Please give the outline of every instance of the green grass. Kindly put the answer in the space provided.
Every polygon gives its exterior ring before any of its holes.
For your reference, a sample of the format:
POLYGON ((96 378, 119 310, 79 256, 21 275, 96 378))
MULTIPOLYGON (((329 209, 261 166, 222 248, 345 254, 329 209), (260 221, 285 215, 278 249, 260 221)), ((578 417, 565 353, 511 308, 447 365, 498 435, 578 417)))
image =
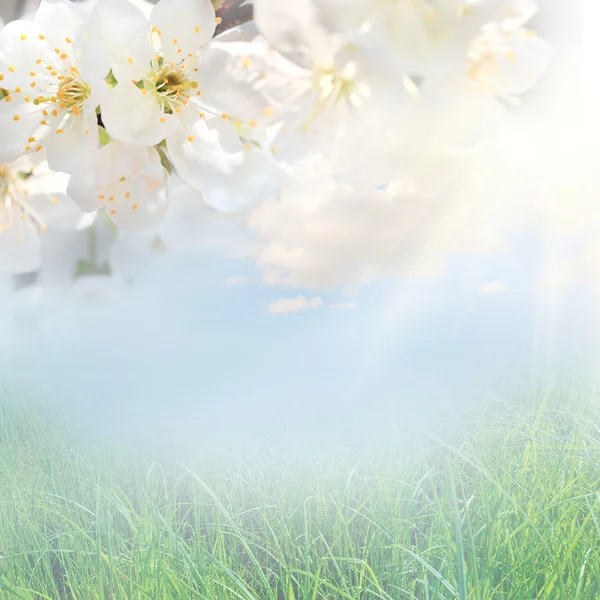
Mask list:
POLYGON ((189 454, 183 459, 154 460, 152 451, 91 440, 32 407, 0 402, 0 598, 94 600, 98 599, 311 600, 405 600, 600 599, 600 433, 594 399, 583 394, 568 397, 558 394, 488 410, 467 418, 461 430, 452 425, 441 439, 423 436, 356 459, 330 454, 319 459, 259 454, 229 462, 189 454))

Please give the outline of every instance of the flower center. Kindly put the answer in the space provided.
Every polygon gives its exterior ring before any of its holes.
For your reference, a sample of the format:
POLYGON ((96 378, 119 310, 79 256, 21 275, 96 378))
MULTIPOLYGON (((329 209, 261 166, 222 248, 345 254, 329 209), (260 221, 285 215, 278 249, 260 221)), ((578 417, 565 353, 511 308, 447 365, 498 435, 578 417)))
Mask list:
POLYGON ((357 67, 355 63, 350 60, 341 70, 334 67, 325 67, 317 68, 313 73, 313 85, 316 95, 312 112, 301 126, 302 131, 307 132, 316 118, 325 111, 340 104, 346 104, 353 108, 359 107, 365 98, 369 96, 370 91, 368 87, 356 80, 357 67))
POLYGON ((43 231, 45 227, 42 221, 31 208, 27 201, 28 192, 23 182, 29 178, 33 173, 33 171, 26 172, 21 170, 17 172, 12 169, 5 166, 0 166, 0 232, 11 229, 15 224, 15 217, 19 218, 23 221, 32 221, 43 231), (15 213, 15 207, 18 211, 15 213))
POLYGON ((181 111, 181 106, 188 106, 190 96, 201 94, 197 91, 198 83, 190 78, 185 63, 177 66, 173 63, 163 64, 163 57, 158 57, 152 63, 152 69, 147 77, 135 84, 146 93, 153 93, 166 115, 181 111))
POLYGON ((12 171, 6 167, 0 165, 0 205, 9 208, 16 200, 19 195, 18 179, 12 171))
POLYGON ((88 85, 76 76, 69 76, 63 82, 57 93, 57 100, 62 108, 75 115, 79 115, 82 111, 86 101, 90 97, 91 90, 88 85))
POLYGON ((336 71, 332 68, 319 69, 315 75, 315 86, 319 94, 318 103, 334 102, 332 103, 346 102, 354 104, 358 98, 356 95, 357 87, 357 83, 354 78, 355 70, 351 63, 341 73, 336 71))
POLYGON ((58 104, 60 108, 64 110, 68 113, 77 116, 81 114, 87 101, 91 94, 91 87, 79 77, 79 69, 75 67, 70 67, 68 75, 63 75, 55 95, 50 97, 39 97, 34 100, 35 105, 46 103, 58 104))

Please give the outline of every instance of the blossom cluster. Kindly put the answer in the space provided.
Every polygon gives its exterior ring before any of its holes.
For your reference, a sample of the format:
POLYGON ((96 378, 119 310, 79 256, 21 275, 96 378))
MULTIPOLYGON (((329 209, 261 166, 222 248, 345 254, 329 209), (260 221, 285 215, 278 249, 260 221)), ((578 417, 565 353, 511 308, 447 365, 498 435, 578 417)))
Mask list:
POLYGON ((491 112, 512 110, 537 82, 551 59, 551 47, 527 26, 538 10, 535 0, 317 0, 254 0, 254 22, 214 37, 219 20, 211 0, 161 0, 154 6, 128 0, 43 0, 34 16, 7 23, 0 33, 0 270, 16 274, 39 269, 44 230, 85 230, 101 212, 120 230, 150 231, 160 226, 170 203, 179 200, 171 191, 172 177, 199 192, 207 205, 218 211, 237 211, 264 203, 289 201, 317 207, 330 198, 360 203, 384 191, 390 192, 431 179, 431 171, 422 174, 422 165, 434 165, 436 158, 467 146, 483 130, 491 112))

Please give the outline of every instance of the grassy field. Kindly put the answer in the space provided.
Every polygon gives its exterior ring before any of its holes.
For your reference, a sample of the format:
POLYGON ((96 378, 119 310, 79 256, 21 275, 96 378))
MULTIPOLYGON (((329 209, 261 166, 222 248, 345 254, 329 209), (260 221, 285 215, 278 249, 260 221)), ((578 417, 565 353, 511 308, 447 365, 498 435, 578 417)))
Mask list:
POLYGON ((156 461, 152 450, 91 439, 35 408, 0 401, 0 598, 94 600, 98 599, 311 600, 508 599, 591 600, 600 598, 600 431, 595 399, 583 393, 570 396, 556 393, 509 405, 498 405, 465 417, 462 428, 453 426, 435 438, 423 435, 358 458, 330 453, 317 459, 249 451, 244 460, 214 459, 189 454, 156 461))

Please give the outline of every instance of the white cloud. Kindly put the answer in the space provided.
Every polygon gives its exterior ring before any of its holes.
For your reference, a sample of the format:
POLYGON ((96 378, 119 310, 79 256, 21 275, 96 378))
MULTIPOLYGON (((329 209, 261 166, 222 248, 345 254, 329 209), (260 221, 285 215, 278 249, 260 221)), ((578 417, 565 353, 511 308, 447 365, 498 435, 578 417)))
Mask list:
MULTIPOLYGON (((317 290, 339 287, 354 291, 380 278, 408 274, 438 275, 443 271, 446 254, 450 250, 461 250, 469 241, 465 232, 474 231, 478 236, 478 229, 469 226, 474 211, 459 203, 447 203, 443 197, 432 194, 413 195, 391 191, 376 191, 362 194, 340 188, 317 207, 304 204, 299 197, 284 195, 279 199, 266 201, 251 214, 249 221, 250 228, 257 234, 259 241, 250 252, 261 271, 264 284, 282 287, 317 290)), ((490 234, 486 230, 481 237, 490 239, 490 234)), ((305 196, 310 199, 310 190, 305 196)))
POLYGON ((279 315, 308 310, 317 309, 323 306, 323 300, 318 297, 313 297, 309 299, 301 295, 300 295, 295 298, 281 298, 270 303, 268 309, 270 313, 279 315))
POLYGON ((249 278, 245 276, 231 276, 225 281, 225 285, 230 287, 237 286, 245 285, 249 283, 249 278))
POLYGON ((479 293, 483 295, 498 295, 506 293, 507 289, 507 285, 506 282, 500 281, 491 281, 479 287, 479 293))
POLYGON ((335 310, 340 310, 353 311, 357 309, 358 305, 356 302, 341 302, 343 303, 338 303, 330 305, 329 308, 335 310))

